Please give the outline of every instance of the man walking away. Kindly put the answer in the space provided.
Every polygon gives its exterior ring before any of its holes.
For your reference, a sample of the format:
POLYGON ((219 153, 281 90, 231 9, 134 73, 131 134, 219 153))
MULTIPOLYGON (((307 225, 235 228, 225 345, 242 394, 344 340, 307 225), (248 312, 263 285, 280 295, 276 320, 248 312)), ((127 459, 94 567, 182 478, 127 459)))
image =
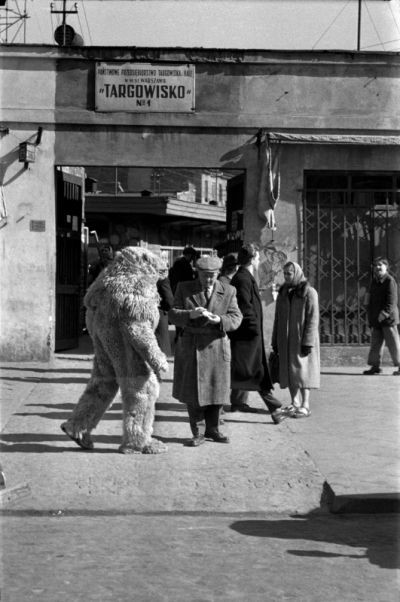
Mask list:
POLYGON ((382 373, 381 365, 385 344, 387 345, 394 365, 398 369, 393 372, 393 375, 400 376, 400 339, 398 329, 399 320, 398 297, 397 283, 394 277, 388 272, 389 268, 389 261, 385 258, 377 258, 373 264, 373 278, 371 284, 369 293, 368 314, 369 325, 371 329, 371 344, 368 359, 368 363, 371 367, 362 374, 367 375, 374 375, 382 373))
POLYGON ((258 249, 254 244, 247 243, 238 251, 238 263, 240 267, 232 279, 231 284, 236 288, 238 304, 243 316, 243 320, 239 328, 230 335, 232 352, 231 405, 231 412, 258 412, 247 404, 248 391, 257 390, 270 412, 273 423, 278 424, 287 417, 286 413, 280 409, 283 404, 272 395, 273 386, 270 378, 266 356, 263 332, 263 318, 261 301, 258 286, 254 277, 258 269, 260 257, 258 249))

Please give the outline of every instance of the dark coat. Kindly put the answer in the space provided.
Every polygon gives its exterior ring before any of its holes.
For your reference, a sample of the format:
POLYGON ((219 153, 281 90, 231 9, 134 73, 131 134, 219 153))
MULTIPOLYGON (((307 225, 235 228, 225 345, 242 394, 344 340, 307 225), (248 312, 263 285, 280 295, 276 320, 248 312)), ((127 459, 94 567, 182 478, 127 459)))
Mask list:
POLYGON ((231 389, 270 391, 273 387, 269 373, 265 350, 263 331, 263 317, 262 306, 257 283, 247 268, 240 267, 230 282, 236 289, 239 308, 244 316, 239 328, 230 335, 232 354, 232 368, 231 389))
POLYGON ((393 326, 399 323, 398 294, 396 280, 387 272, 382 280, 373 278, 370 288, 370 295, 368 307, 368 318, 370 327, 381 328, 384 326, 393 326), (380 321, 378 319, 380 313, 384 319, 380 321))
POLYGON ((160 317, 155 333, 159 347, 167 355, 171 355, 171 348, 168 324, 168 311, 173 307, 174 295, 173 295, 168 277, 157 280, 157 290, 160 297, 159 313, 160 317))
POLYGON ((279 359, 279 384, 282 389, 291 386, 302 388, 320 388, 320 355, 319 332, 319 314, 318 295, 315 289, 309 285, 307 281, 302 281, 289 296, 287 285, 281 287, 276 303, 275 315, 272 338, 272 347, 278 349, 279 359), (302 353, 301 346, 311 347, 311 352, 307 355, 302 353))
POLYGON ((242 319, 242 315, 237 305, 236 292, 232 286, 216 281, 208 306, 200 282, 198 280, 191 282, 186 282, 178 284, 174 300, 174 306, 169 312, 170 322, 183 329, 176 343, 175 352, 173 390, 173 397, 184 403, 195 407, 210 405, 220 405, 229 403, 230 382, 230 367, 231 353, 229 340, 226 333, 235 330, 239 325, 242 319), (206 324, 203 318, 192 320, 189 316, 190 312, 197 307, 206 307, 211 312, 221 317, 221 321, 218 325, 206 324))
POLYGON ((176 260, 172 266, 169 271, 169 277, 171 288, 173 293, 175 293, 177 286, 179 282, 190 281, 194 279, 196 275, 194 271, 190 262, 185 258, 187 257, 182 256, 176 260))

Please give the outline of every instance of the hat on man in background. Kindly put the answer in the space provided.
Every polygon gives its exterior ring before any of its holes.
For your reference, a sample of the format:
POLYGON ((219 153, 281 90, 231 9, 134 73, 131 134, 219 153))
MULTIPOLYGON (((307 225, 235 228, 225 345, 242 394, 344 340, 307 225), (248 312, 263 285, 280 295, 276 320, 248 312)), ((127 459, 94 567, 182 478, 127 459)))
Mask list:
POLYGON ((229 253, 223 257, 222 265, 221 270, 223 272, 228 271, 228 272, 232 270, 238 265, 237 258, 237 254, 235 253, 229 253))
POLYGON ((215 256, 209 256, 205 255, 200 257, 197 261, 196 266, 198 270, 210 271, 214 271, 216 272, 220 271, 222 265, 222 261, 219 257, 215 256))
POLYGON ((190 256, 192 260, 196 258, 197 251, 191 246, 187 246, 183 249, 182 254, 185 256, 190 256))

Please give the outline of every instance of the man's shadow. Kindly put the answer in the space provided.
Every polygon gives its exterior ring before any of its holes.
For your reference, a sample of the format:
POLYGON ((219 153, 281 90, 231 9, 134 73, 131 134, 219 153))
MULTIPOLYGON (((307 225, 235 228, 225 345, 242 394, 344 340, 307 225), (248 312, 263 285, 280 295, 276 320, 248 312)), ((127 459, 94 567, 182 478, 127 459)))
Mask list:
POLYGON ((273 520, 243 520, 232 523, 229 527, 240 534, 255 537, 286 539, 291 543, 296 540, 313 541, 319 543, 328 543, 358 548, 365 548, 365 552, 350 554, 317 550, 291 549, 287 550, 288 554, 305 557, 333 558, 331 557, 368 558, 371 563, 387 569, 400 569, 400 549, 399 534, 400 528, 397 514, 371 515, 352 514, 340 515, 320 515, 311 513, 303 516, 295 516, 291 519, 273 520))

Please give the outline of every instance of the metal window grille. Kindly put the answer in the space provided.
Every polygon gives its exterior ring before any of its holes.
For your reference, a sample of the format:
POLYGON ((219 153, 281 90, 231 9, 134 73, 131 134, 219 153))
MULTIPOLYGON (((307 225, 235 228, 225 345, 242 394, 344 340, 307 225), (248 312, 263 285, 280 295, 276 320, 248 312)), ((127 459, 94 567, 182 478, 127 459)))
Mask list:
POLYGON ((320 304, 320 335, 322 345, 364 345, 370 342, 366 303, 371 275, 371 264, 375 257, 384 256, 390 258, 392 271, 399 282, 400 268, 400 179, 399 174, 313 172, 305 175, 303 215, 304 237, 304 260, 305 272, 311 283, 318 291, 320 304))

